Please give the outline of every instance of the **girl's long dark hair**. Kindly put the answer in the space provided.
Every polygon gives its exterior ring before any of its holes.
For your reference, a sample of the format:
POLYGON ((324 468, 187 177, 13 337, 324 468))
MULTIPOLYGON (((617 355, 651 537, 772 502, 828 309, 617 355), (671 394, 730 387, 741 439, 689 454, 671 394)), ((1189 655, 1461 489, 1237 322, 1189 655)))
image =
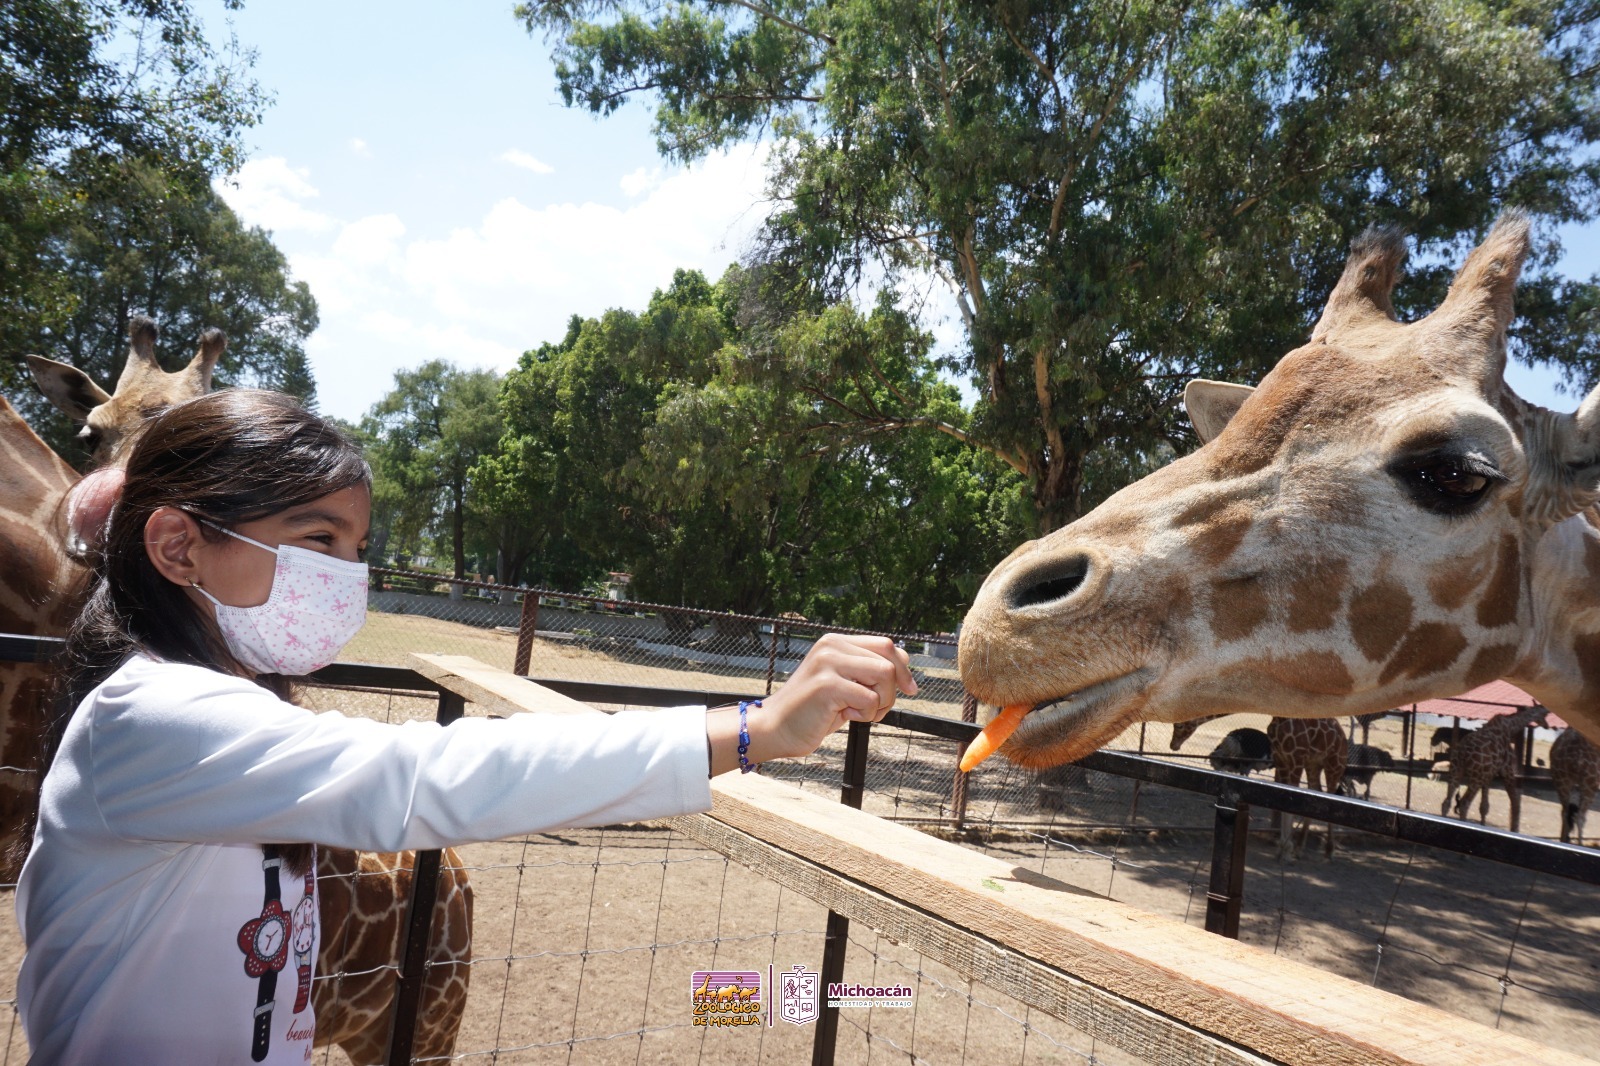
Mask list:
MULTIPOLYGON (((85 697, 136 652, 168 661, 191 664, 250 679, 287 700, 292 694, 290 678, 253 674, 233 657, 215 624, 182 588, 160 574, 145 553, 145 523, 158 508, 173 507, 226 528, 260 519, 347 488, 370 485, 371 474, 357 446, 330 423, 281 393, 228 389, 179 404, 150 419, 141 430, 127 459, 125 483, 101 544, 89 553, 90 575, 86 601, 69 632, 64 649, 62 694, 44 738, 39 781, 51 763, 69 718, 85 697)), ((287 865, 301 873, 309 864, 310 844, 282 846, 287 865)), ((225 535, 201 523, 200 534, 212 542, 225 535)))

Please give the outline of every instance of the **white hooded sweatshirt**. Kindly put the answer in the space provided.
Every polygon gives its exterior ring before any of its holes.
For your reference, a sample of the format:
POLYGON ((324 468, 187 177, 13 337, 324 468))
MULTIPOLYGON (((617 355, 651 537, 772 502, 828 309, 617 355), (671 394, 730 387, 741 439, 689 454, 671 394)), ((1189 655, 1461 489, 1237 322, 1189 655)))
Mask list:
POLYGON ((305 841, 373 851, 437 848, 543 831, 689 813, 710 808, 704 709, 690 708, 600 716, 519 715, 503 720, 466 718, 446 728, 422 721, 396 725, 297 708, 240 677, 134 656, 78 707, 43 785, 37 830, 15 898, 26 949, 17 994, 34 1061, 42 1064, 310 1062, 314 1024, 307 995, 320 934, 315 900, 302 905, 310 878, 292 876, 262 851, 264 843, 305 841))

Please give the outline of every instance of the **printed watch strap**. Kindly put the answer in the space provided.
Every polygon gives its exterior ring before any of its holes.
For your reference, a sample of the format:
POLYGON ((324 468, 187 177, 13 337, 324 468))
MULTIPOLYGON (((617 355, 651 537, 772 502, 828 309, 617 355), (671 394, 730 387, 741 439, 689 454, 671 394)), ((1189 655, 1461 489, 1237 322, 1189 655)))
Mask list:
MULTIPOLYGON (((278 970, 268 967, 259 979, 257 1001, 254 1014, 251 1049, 252 1062, 261 1062, 266 1058, 270 1044, 270 1031, 277 984, 278 970)), ((263 848, 264 893, 263 910, 264 915, 276 904, 281 913, 280 869, 282 861, 277 848, 266 844, 263 848)))

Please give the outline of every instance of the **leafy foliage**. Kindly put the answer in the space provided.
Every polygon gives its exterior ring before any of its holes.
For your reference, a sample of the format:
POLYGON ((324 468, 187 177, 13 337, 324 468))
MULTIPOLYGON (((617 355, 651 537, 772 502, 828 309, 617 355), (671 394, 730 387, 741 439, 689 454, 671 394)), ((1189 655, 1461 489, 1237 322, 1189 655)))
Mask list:
MULTIPOLYGON (((1151 0, 787 0, 658 4, 642 0, 543 0, 518 7, 528 28, 551 36, 567 103, 609 114, 634 94, 652 97, 660 151, 683 161, 736 141, 771 136, 778 146, 771 188, 780 201, 754 262, 764 302, 806 310, 835 301, 879 269, 902 288, 934 276, 955 295, 968 342, 952 363, 979 393, 969 438, 1026 476, 1038 527, 1052 529, 1092 505, 1120 476, 1107 462, 1143 465, 1191 442, 1177 402, 1182 385, 1195 375, 1252 380, 1303 339, 1354 234, 1372 222, 1399 222, 1415 232, 1425 262, 1441 262, 1474 239, 1503 204, 1519 204, 1547 222, 1594 217, 1600 183, 1597 6, 1590 0, 1403 0, 1394 4, 1151 0)), ((1547 271, 1556 248, 1549 240, 1530 278, 1520 355, 1559 360, 1592 377, 1597 323, 1594 282, 1564 282, 1547 271)), ((1445 279, 1425 269, 1397 296, 1402 307, 1419 307, 1445 279)), ((860 428, 928 425, 891 418, 858 420, 860 428)))
POLYGON ((373 558, 411 557, 432 552, 434 543, 442 544, 451 556, 454 577, 465 577, 471 508, 468 501, 475 493, 472 471, 479 458, 493 451, 502 431, 496 400, 500 381, 492 370, 460 370, 436 359, 413 370, 396 372, 394 388, 373 407, 358 429, 374 472, 374 528, 371 550, 373 558))
MULTIPOLYGON (((130 314, 148 313, 162 325, 166 350, 193 348, 205 327, 221 327, 231 339, 218 381, 281 388, 313 401, 316 393, 302 345, 317 323, 316 305, 305 285, 288 280, 286 263, 265 232, 243 226, 212 188, 212 179, 242 162, 241 133, 256 121, 265 98, 247 75, 253 57, 235 47, 214 51, 186 0, 19 0, 0 8, 0 348, 12 355, 35 352, 71 362, 109 388, 121 366, 130 314)), ((70 428, 35 398, 17 359, 0 360, 0 386, 69 458, 74 454, 70 428)))
POLYGON ((526 576, 536 583, 575 588, 605 570, 628 570, 639 598, 754 613, 797 611, 817 620, 876 628, 949 628, 996 552, 1018 534, 1018 479, 1001 464, 948 438, 839 433, 833 423, 835 401, 869 410, 892 404, 927 419, 965 420, 955 389, 937 379, 926 360, 927 339, 887 302, 865 316, 846 304, 790 319, 755 346, 753 325, 738 320, 743 272, 735 268, 714 287, 696 272, 680 271, 640 315, 616 309, 593 321, 574 319, 563 342, 528 353, 506 382, 502 400, 506 429, 498 454, 477 467, 521 499, 537 541, 526 576), (829 399, 803 387, 813 363, 841 359, 855 362, 851 384, 829 399))

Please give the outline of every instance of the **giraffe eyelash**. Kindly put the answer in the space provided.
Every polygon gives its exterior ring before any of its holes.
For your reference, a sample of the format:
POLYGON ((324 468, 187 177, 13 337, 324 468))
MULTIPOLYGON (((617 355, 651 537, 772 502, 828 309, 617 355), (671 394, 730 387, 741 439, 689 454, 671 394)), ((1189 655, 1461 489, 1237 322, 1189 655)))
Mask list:
POLYGON ((1464 515, 1474 510, 1495 485, 1509 481, 1501 471, 1481 455, 1440 451, 1402 459, 1390 465, 1389 472, 1405 487, 1415 503, 1427 510, 1447 517, 1464 515))

